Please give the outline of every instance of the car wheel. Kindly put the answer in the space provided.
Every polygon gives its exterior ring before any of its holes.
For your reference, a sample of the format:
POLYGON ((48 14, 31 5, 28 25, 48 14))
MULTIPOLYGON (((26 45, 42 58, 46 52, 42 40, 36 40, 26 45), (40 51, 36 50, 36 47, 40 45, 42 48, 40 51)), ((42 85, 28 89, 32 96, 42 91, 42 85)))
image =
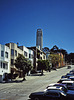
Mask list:
POLYGON ((34 100, 40 100, 37 96, 34 100))

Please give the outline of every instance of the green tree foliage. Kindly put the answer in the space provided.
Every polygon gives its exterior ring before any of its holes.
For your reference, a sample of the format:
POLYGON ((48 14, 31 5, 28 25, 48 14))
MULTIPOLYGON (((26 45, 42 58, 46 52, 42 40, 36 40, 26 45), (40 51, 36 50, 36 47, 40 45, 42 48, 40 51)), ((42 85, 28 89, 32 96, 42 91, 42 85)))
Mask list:
POLYGON ((51 55, 53 53, 58 53, 59 51, 59 49, 56 45, 54 46, 53 47, 50 51, 51 55))
POLYGON ((63 58, 60 58, 62 57, 58 54, 50 54, 48 58, 49 62, 53 64, 53 67, 56 67, 62 60, 63 62, 63 58))
POLYGON ((42 73, 41 73, 43 76, 43 70, 45 70, 49 69, 49 64, 48 60, 42 60, 40 59, 37 61, 38 65, 38 69, 41 70, 42 70, 42 73))
POLYGON ((30 61, 27 59, 21 54, 16 58, 15 63, 16 68, 23 71, 23 80, 25 80, 25 74, 28 73, 31 68, 31 61, 30 61))
POLYGON ((50 51, 48 47, 44 47, 43 49, 43 53, 44 52, 46 53, 50 51))
POLYGON ((72 64, 70 63, 74 64, 74 53, 70 53, 69 55, 68 53, 68 63, 69 63, 72 64))
POLYGON ((65 61, 68 61, 68 54, 66 50, 62 49, 60 49, 60 53, 62 53, 65 58, 65 61))

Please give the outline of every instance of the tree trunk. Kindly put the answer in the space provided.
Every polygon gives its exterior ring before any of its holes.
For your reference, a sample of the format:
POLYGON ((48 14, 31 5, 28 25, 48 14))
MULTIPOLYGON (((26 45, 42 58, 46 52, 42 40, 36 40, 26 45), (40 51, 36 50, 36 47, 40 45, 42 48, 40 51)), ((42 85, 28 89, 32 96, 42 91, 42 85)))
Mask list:
POLYGON ((25 71, 23 71, 23 81, 26 80, 25 77, 25 71))
POLYGON ((43 74, 43 68, 41 74, 42 76, 43 74))

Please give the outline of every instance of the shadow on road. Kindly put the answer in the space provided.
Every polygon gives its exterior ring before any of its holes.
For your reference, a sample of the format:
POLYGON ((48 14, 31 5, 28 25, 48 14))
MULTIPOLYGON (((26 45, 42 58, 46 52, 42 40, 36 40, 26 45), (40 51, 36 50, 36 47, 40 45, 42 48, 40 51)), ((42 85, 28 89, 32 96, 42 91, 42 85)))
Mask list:
POLYGON ((10 81, 4 82, 0 82, 0 84, 11 83, 21 83, 25 81, 26 81, 26 79, 24 80, 20 80, 10 81))
POLYGON ((46 75, 39 73, 41 74, 31 74, 31 76, 44 76, 46 75))

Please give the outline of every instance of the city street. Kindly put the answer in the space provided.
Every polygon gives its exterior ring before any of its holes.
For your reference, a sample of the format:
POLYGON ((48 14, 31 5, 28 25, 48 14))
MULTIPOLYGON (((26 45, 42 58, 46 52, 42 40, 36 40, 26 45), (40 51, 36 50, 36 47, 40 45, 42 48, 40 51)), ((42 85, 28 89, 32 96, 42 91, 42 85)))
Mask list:
POLYGON ((48 84, 52 83, 56 83, 61 77, 61 76, 66 74, 67 73, 71 70, 74 69, 74 65, 70 65, 72 66, 71 69, 67 69, 67 67, 62 68, 58 69, 56 70, 58 71, 54 70, 50 72, 45 72, 44 70, 44 75, 42 76, 26 76, 26 81, 22 82, 18 82, 8 83, 0 83, 0 100, 28 100, 29 98, 29 94, 33 92, 40 91, 44 90, 48 84))

